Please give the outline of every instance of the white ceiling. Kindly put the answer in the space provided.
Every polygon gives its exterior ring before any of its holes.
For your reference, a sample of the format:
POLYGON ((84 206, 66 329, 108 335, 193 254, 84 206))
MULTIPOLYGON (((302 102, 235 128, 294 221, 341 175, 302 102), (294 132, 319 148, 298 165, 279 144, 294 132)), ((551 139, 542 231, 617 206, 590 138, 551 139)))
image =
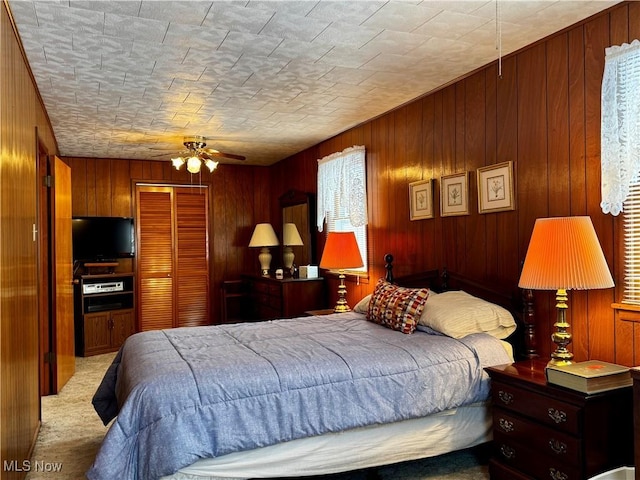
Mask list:
POLYGON ((246 164, 269 165, 435 89, 498 58, 497 41, 500 37, 503 56, 605 9, 619 1, 430 0, 290 1, 247 1, 67 0, 53 1, 9 0, 10 7, 63 156, 169 160, 172 150, 182 150, 182 136, 201 135, 208 137, 208 147, 246 156, 246 164))

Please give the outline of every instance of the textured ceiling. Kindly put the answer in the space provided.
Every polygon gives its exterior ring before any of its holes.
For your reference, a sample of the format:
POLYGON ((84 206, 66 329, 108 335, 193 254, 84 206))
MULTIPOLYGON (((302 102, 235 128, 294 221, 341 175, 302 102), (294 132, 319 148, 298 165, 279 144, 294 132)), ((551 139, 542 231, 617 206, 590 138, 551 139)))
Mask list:
POLYGON ((620 2, 616 1, 519 1, 515 0, 419 1, 112 1, 75 0, 55 1, 8 0, 10 7, 54 130, 61 156, 143 159, 169 159, 173 150, 181 150, 183 136, 204 135, 209 147, 247 157, 246 164, 269 165, 413 99, 497 59, 497 37, 505 55, 620 2))

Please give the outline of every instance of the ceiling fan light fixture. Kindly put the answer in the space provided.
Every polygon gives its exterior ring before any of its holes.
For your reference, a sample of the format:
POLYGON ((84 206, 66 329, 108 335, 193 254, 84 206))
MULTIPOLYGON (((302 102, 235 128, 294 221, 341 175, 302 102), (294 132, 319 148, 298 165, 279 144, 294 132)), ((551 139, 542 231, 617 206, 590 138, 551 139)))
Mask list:
POLYGON ((202 163, 200 159, 196 156, 192 156, 187 159, 187 171, 193 174, 196 174, 200 172, 201 167, 202 163))
POLYGON ((214 161, 210 159, 208 159, 207 161, 206 159, 205 165, 209 170, 212 174, 217 167, 219 162, 214 161))
POLYGON ((180 170, 181 166, 185 163, 185 160, 181 157, 171 158, 172 165, 177 169, 175 170, 180 170))

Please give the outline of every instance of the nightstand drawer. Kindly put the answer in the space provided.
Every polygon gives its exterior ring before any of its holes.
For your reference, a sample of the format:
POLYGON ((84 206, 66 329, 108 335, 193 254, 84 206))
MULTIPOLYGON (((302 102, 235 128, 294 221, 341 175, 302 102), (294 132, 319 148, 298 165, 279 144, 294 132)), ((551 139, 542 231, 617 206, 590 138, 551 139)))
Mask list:
POLYGON ((540 422, 562 431, 577 435, 579 431, 580 419, 580 408, 548 396, 539 394, 510 385, 495 381, 492 385, 493 404, 531 418, 536 422, 540 422))
POLYGON ((562 461, 575 466, 580 465, 582 446, 578 438, 513 414, 507 410, 494 407, 493 411, 494 437, 495 442, 515 442, 528 445, 540 453, 557 458, 562 461))
POLYGON ((497 434, 494 439, 494 445, 495 457, 504 464, 516 469, 527 475, 539 480, 582 480, 580 468, 570 464, 558 458, 553 458, 542 454, 531 445, 516 442, 497 434))

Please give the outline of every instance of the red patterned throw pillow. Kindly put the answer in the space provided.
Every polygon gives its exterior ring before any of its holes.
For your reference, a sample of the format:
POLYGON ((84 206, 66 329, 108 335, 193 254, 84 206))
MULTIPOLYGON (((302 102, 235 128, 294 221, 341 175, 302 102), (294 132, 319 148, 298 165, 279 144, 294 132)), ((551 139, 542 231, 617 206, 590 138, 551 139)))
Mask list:
POLYGON ((370 300, 367 315, 367 320, 371 321, 406 334, 414 333, 419 319, 428 297, 429 291, 427 288, 420 288, 416 289, 412 288, 401 287, 388 283, 384 279, 380 279, 377 284, 370 300))

